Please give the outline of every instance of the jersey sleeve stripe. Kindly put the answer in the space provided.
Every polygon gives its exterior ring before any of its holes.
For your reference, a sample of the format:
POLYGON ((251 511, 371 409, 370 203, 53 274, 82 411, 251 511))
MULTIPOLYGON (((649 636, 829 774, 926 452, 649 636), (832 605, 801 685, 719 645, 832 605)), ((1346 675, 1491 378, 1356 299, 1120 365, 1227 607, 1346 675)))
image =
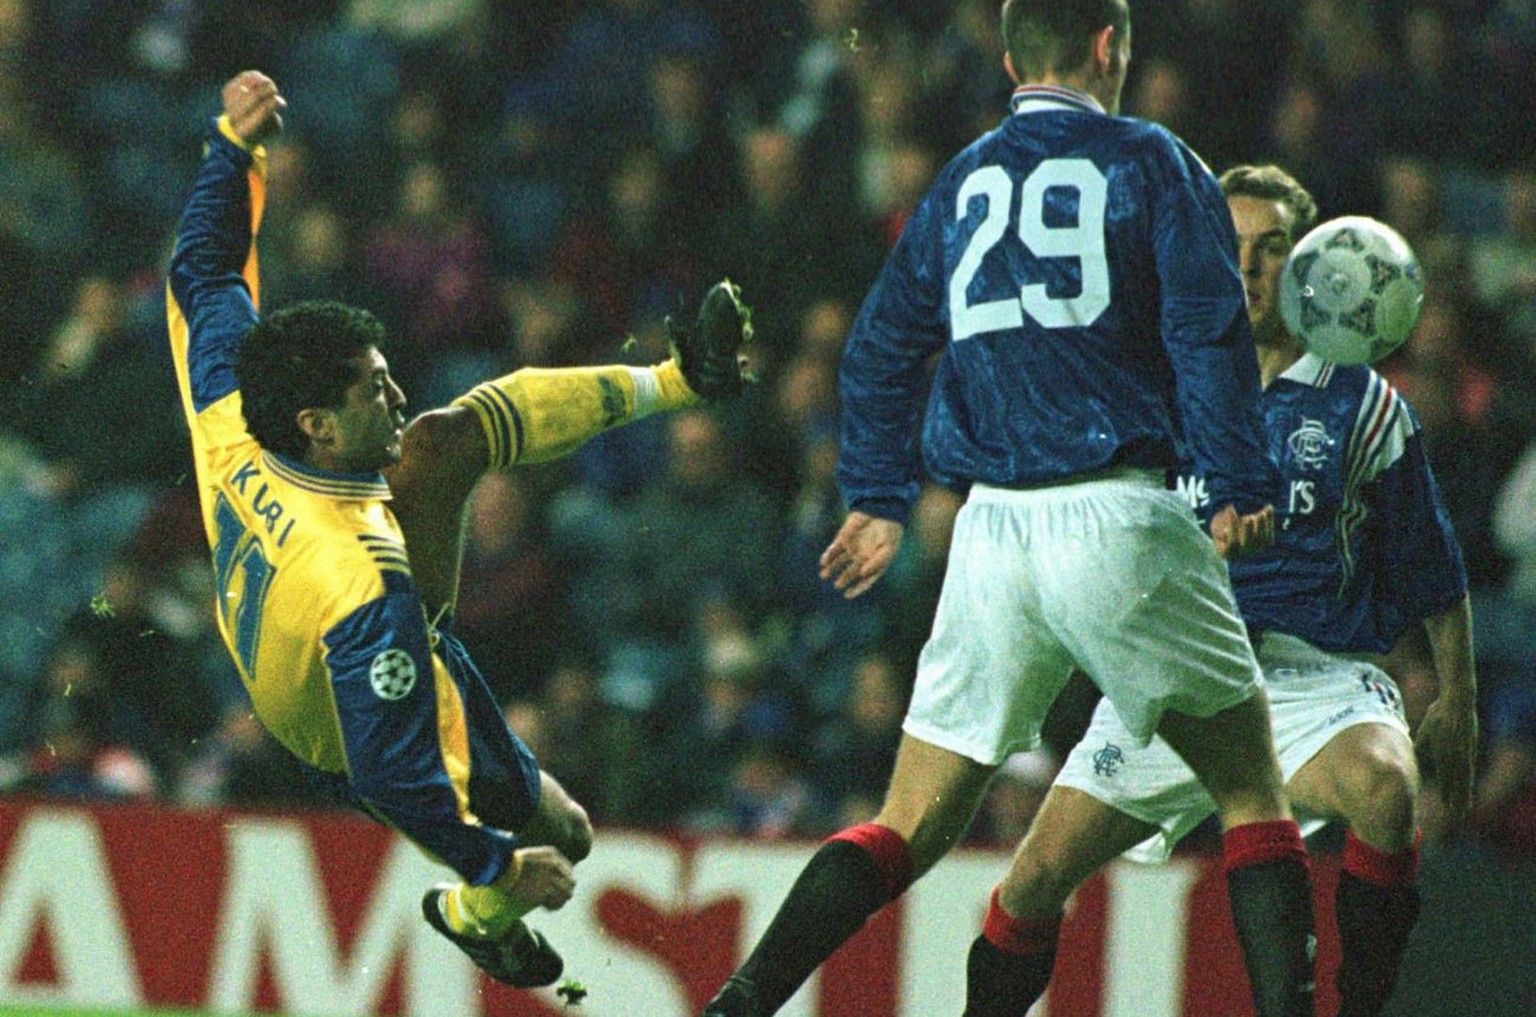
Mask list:
POLYGON ((1391 385, 1377 375, 1372 377, 1369 401, 1375 402, 1370 424, 1358 445, 1350 450, 1352 454, 1349 482, 1353 489, 1375 478, 1400 458, 1413 431, 1412 419, 1403 411, 1403 402, 1391 385))
POLYGON ((456 402, 471 409, 479 419, 487 441, 489 465, 493 468, 509 465, 508 451, 511 443, 507 422, 497 410, 488 393, 488 386, 480 386, 460 397, 456 402))
POLYGON ((512 436, 509 459, 500 465, 509 465, 521 457, 524 445, 524 439, 521 416, 505 391, 493 383, 488 383, 482 387, 501 418, 503 427, 508 429, 512 436))

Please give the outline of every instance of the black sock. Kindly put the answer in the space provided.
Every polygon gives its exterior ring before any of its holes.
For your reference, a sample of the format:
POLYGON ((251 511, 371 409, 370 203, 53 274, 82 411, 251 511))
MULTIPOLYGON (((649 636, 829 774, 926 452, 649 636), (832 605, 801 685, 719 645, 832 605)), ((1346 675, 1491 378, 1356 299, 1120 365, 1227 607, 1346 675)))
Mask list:
POLYGON ((1336 916, 1341 952, 1341 961, 1335 984, 1342 999, 1338 1017, 1377 1017, 1383 1010, 1396 985, 1401 960, 1411 932, 1420 915, 1420 897, 1415 885, 1382 886, 1362 879, 1345 870, 1340 872, 1336 895, 1336 916))
POLYGON ((966 1006, 963 1017, 1023 1017, 1044 992, 1052 973, 1056 952, 1054 947, 1044 951, 1026 954, 1007 953, 994 945, 983 936, 978 936, 972 945, 968 956, 966 1006))
POLYGON ((738 973, 753 983, 763 1015, 775 1013, 800 986, 808 976, 861 928, 867 919, 888 902, 886 879, 868 851, 846 840, 833 839, 823 844, 801 873, 763 936, 738 973))
POLYGON ((1305 861, 1287 858, 1239 866, 1228 871, 1227 880, 1231 908, 1253 994, 1257 1017, 1313 1017, 1315 1010, 1314 962, 1316 945, 1310 881, 1305 861))

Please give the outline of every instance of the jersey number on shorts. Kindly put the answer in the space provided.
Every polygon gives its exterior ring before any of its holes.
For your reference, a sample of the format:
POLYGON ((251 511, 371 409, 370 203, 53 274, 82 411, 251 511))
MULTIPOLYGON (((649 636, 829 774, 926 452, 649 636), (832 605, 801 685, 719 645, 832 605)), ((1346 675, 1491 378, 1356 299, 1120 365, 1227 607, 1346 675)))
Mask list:
POLYGON ((214 509, 215 530, 214 563, 219 605, 227 631, 232 634, 239 663, 249 681, 254 679, 256 653, 265 597, 276 570, 267 559, 259 539, 244 526, 235 510, 221 493, 217 498, 214 509), (233 584, 236 570, 243 573, 238 588, 233 584))
POLYGON ((1085 327, 1092 324, 1110 305, 1109 275, 1104 232, 1107 179, 1089 159, 1047 159, 1022 181, 1017 235, 1036 258, 1075 258, 1080 263, 1081 292, 1075 297, 1048 297, 1044 283, 1022 285, 1019 297, 971 303, 966 294, 988 251, 1005 237, 1015 184, 1003 168, 995 165, 978 168, 965 179, 957 194, 956 219, 966 220, 971 199, 982 196, 987 201, 984 217, 971 237, 951 279, 949 293, 953 339, 958 341, 982 333, 1021 327, 1025 314, 1045 328, 1085 327), (1078 196, 1077 223, 1071 226, 1052 226, 1045 223, 1046 195, 1053 187, 1074 190, 1078 196))

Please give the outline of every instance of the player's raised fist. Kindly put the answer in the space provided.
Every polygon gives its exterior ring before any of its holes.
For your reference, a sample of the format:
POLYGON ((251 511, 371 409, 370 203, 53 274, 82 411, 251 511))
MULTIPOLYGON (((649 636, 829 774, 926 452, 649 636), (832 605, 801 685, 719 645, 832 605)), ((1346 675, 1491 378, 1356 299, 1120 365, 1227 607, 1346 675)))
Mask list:
POLYGON ((279 93, 275 81, 258 71, 248 70, 237 75, 224 85, 222 92, 223 109, 235 134, 248 144, 258 144, 280 132, 283 125, 281 113, 286 107, 286 102, 279 93))

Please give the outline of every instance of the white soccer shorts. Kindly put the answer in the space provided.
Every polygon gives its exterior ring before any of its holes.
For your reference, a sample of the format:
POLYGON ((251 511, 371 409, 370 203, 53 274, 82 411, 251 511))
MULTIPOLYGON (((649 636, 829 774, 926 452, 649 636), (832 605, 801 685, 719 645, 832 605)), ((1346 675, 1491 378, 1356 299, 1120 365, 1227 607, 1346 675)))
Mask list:
MULTIPOLYGON (((1287 782, 1340 731, 1357 724, 1380 723, 1409 735, 1401 695, 1394 681, 1374 664, 1329 654, 1293 636, 1270 631, 1263 636, 1258 656, 1263 669, 1276 745, 1283 776, 1287 782)), ((1183 760, 1160 737, 1140 749, 1108 703, 1101 700, 1084 737, 1069 755, 1055 783, 1084 791, 1120 811, 1161 828, 1161 832, 1126 852, 1126 857, 1139 862, 1165 861, 1178 842, 1215 811, 1215 804, 1183 760)), ((1318 831, 1327 820, 1298 813, 1304 835, 1318 831)))
POLYGON ((1029 490, 1004 490, 977 484, 957 517, 945 579, 930 638, 922 650, 904 731, 917 738, 990 766, 1038 745, 1044 719, 1074 667, 1089 675, 1126 720, 1132 745, 1146 745, 1166 709, 1206 717, 1248 699, 1260 685, 1259 669, 1235 605, 1224 563, 1186 504, 1155 471, 1120 468, 1087 481, 1029 490))

